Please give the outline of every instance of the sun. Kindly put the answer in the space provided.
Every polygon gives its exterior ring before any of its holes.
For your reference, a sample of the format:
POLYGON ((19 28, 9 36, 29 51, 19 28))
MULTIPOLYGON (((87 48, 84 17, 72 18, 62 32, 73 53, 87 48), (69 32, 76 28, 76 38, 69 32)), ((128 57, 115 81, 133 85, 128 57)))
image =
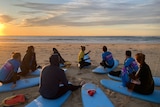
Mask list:
POLYGON ((5 25, 1 23, 0 24, 0 35, 4 35, 3 31, 5 27, 5 25))

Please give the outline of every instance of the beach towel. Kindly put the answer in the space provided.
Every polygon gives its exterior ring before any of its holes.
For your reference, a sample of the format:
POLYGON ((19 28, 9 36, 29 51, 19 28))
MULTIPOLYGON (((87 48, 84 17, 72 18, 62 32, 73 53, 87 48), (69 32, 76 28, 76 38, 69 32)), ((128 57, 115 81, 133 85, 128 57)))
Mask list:
POLYGON ((26 102, 26 100, 25 95, 21 94, 17 94, 19 95, 15 95, 5 98, 6 99, 2 100, 2 104, 0 105, 7 107, 18 105, 26 102))

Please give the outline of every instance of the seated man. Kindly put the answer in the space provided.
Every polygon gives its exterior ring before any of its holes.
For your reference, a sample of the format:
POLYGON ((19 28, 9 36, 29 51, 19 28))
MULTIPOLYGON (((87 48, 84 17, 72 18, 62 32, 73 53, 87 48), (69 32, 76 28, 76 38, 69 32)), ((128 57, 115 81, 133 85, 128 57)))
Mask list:
POLYGON ((107 67, 108 68, 112 68, 114 65, 114 60, 111 52, 107 51, 107 47, 105 46, 103 46, 103 52, 105 53, 102 53, 102 62, 99 64, 105 68, 107 67))

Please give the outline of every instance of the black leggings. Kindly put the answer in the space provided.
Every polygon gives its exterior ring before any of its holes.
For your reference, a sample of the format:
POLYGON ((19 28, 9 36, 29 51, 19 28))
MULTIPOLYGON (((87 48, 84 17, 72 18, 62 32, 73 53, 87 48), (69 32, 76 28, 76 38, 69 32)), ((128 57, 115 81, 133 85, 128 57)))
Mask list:
POLYGON ((15 81, 20 80, 20 76, 16 74, 14 74, 12 78, 9 80, 4 82, 0 81, 1 82, 4 84, 11 83, 12 81, 15 85, 16 83, 17 82, 15 81))
MULTIPOLYGON (((48 98, 46 99, 56 99, 62 96, 67 92, 70 90, 70 91, 74 91, 81 87, 79 84, 79 86, 75 86, 71 84, 67 85, 69 86, 61 86, 60 85, 59 90, 55 96, 48 98)), ((45 96, 44 98, 46 98, 45 96)))
POLYGON ((107 67, 108 68, 112 68, 114 66, 114 62, 112 66, 111 64, 111 66, 107 64, 105 63, 107 62, 103 61, 99 64, 105 68, 107 67))
POLYGON ((91 65, 91 63, 83 61, 81 61, 80 63, 79 61, 80 67, 80 68, 84 68, 83 67, 91 65))
POLYGON ((127 86, 127 87, 135 92, 146 95, 152 94, 154 90, 154 82, 150 88, 148 88, 148 89, 143 86, 132 83, 128 83, 127 86))

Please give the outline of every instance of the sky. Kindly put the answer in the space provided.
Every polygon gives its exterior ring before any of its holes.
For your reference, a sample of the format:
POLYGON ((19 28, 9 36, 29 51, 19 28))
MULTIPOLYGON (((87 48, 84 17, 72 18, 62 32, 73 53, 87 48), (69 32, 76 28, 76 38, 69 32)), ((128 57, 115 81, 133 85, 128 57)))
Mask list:
POLYGON ((0 0, 0 35, 3 36, 24 36, 22 35, 29 36, 160 36, 160 0, 0 0))

